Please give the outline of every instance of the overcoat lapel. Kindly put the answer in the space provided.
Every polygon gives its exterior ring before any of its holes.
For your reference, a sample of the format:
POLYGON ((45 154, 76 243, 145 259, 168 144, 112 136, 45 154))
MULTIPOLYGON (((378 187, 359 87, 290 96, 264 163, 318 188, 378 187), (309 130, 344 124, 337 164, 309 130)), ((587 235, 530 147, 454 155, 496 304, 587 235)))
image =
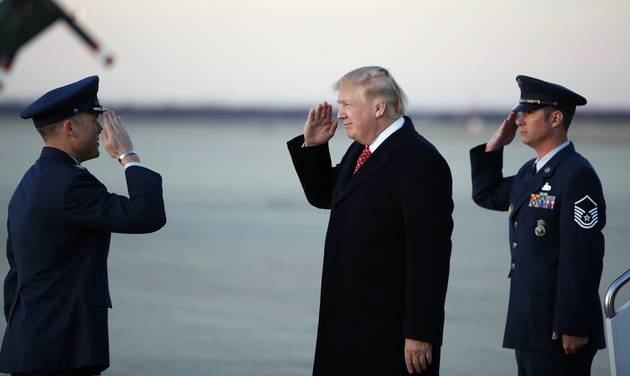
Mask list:
POLYGON ((351 146, 348 152, 348 156, 345 160, 340 166, 340 170, 335 187, 335 191, 333 197, 333 207, 336 202, 343 192, 349 180, 353 177, 353 173, 356 162, 364 147, 364 145, 354 142, 351 146))
POLYGON ((336 192, 333 201, 333 208, 371 177, 375 173, 387 165, 390 158, 390 154, 400 148, 406 139, 412 135, 415 130, 409 118, 405 116, 405 123, 401 128, 388 137, 366 161, 357 173, 353 173, 356 161, 364 146, 357 143, 353 145, 356 149, 350 152, 354 153, 347 163, 341 167, 340 179, 336 187, 336 192))
POLYGON ((569 145, 557 153, 550 161, 546 163, 542 170, 538 171, 529 182, 525 182, 522 175, 520 176, 521 188, 516 192, 512 201, 515 214, 520 209, 525 202, 529 202, 530 196, 541 188, 544 182, 553 175, 557 167, 566 157, 575 152, 574 144, 570 143, 569 145))

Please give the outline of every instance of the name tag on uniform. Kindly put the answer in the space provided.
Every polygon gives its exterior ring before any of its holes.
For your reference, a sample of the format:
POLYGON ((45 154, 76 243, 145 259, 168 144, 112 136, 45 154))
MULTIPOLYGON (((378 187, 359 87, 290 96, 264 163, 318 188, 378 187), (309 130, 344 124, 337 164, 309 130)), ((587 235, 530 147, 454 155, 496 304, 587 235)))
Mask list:
POLYGON ((529 203, 529 207, 548 209, 552 209, 554 208, 556 196, 550 195, 544 192, 541 192, 537 194, 531 194, 529 203))

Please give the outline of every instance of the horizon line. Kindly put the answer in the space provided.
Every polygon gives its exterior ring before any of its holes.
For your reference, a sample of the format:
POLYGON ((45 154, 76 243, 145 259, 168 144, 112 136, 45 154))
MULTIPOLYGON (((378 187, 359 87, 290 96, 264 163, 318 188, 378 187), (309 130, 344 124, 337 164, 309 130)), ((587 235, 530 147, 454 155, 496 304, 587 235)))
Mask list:
MULTIPOLYGON (((222 104, 214 103, 184 105, 180 104, 118 104, 114 103, 109 107, 128 116, 159 117, 174 117, 179 116, 189 118, 220 118, 227 117, 252 118, 256 117, 265 118, 277 117, 288 118, 300 118, 305 117, 310 107, 295 105, 222 104)), ((406 114, 414 118, 439 120, 470 119, 492 120, 503 119, 510 110, 496 107, 470 108, 413 108, 406 114)), ((584 119, 608 120, 621 121, 630 120, 630 107, 584 108, 576 112, 577 117, 584 119)), ((19 116, 19 112, 28 105, 28 102, 18 101, 0 103, 0 115, 14 115, 19 116)))

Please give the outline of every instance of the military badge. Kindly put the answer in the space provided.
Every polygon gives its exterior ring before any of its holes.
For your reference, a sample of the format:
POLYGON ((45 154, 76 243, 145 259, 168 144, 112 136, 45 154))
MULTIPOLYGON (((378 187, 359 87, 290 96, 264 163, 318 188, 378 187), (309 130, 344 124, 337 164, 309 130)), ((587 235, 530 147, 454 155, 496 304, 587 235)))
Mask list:
POLYGON ((551 172, 551 168, 550 167, 546 167, 544 170, 545 173, 547 173, 551 172))
POLYGON ((545 191, 547 192, 551 190, 551 187, 548 182, 546 182, 541 189, 543 190, 541 191, 545 191))
POLYGON ((556 196, 543 192, 536 194, 531 194, 529 203, 529 207, 548 209, 553 209, 555 205, 556 196))
POLYGON ((545 235, 546 231, 545 226, 546 222, 542 219, 538 219, 540 220, 537 220, 537 225, 534 231, 535 235, 539 237, 541 237, 545 235))
POLYGON ((597 224, 598 220, 598 211, 597 204, 587 195, 581 199, 575 202, 574 207, 574 219, 577 224, 581 227, 585 229, 591 229, 597 224))

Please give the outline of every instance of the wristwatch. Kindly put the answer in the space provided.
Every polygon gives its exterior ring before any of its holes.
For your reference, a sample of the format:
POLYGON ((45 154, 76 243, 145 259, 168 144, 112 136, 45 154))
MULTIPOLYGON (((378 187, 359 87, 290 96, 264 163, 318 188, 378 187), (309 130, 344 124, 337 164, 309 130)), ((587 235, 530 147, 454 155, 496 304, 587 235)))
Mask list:
POLYGON ((118 156, 117 160, 122 164, 123 159, 131 155, 137 155, 137 152, 134 150, 130 150, 130 151, 123 153, 122 154, 118 156))

